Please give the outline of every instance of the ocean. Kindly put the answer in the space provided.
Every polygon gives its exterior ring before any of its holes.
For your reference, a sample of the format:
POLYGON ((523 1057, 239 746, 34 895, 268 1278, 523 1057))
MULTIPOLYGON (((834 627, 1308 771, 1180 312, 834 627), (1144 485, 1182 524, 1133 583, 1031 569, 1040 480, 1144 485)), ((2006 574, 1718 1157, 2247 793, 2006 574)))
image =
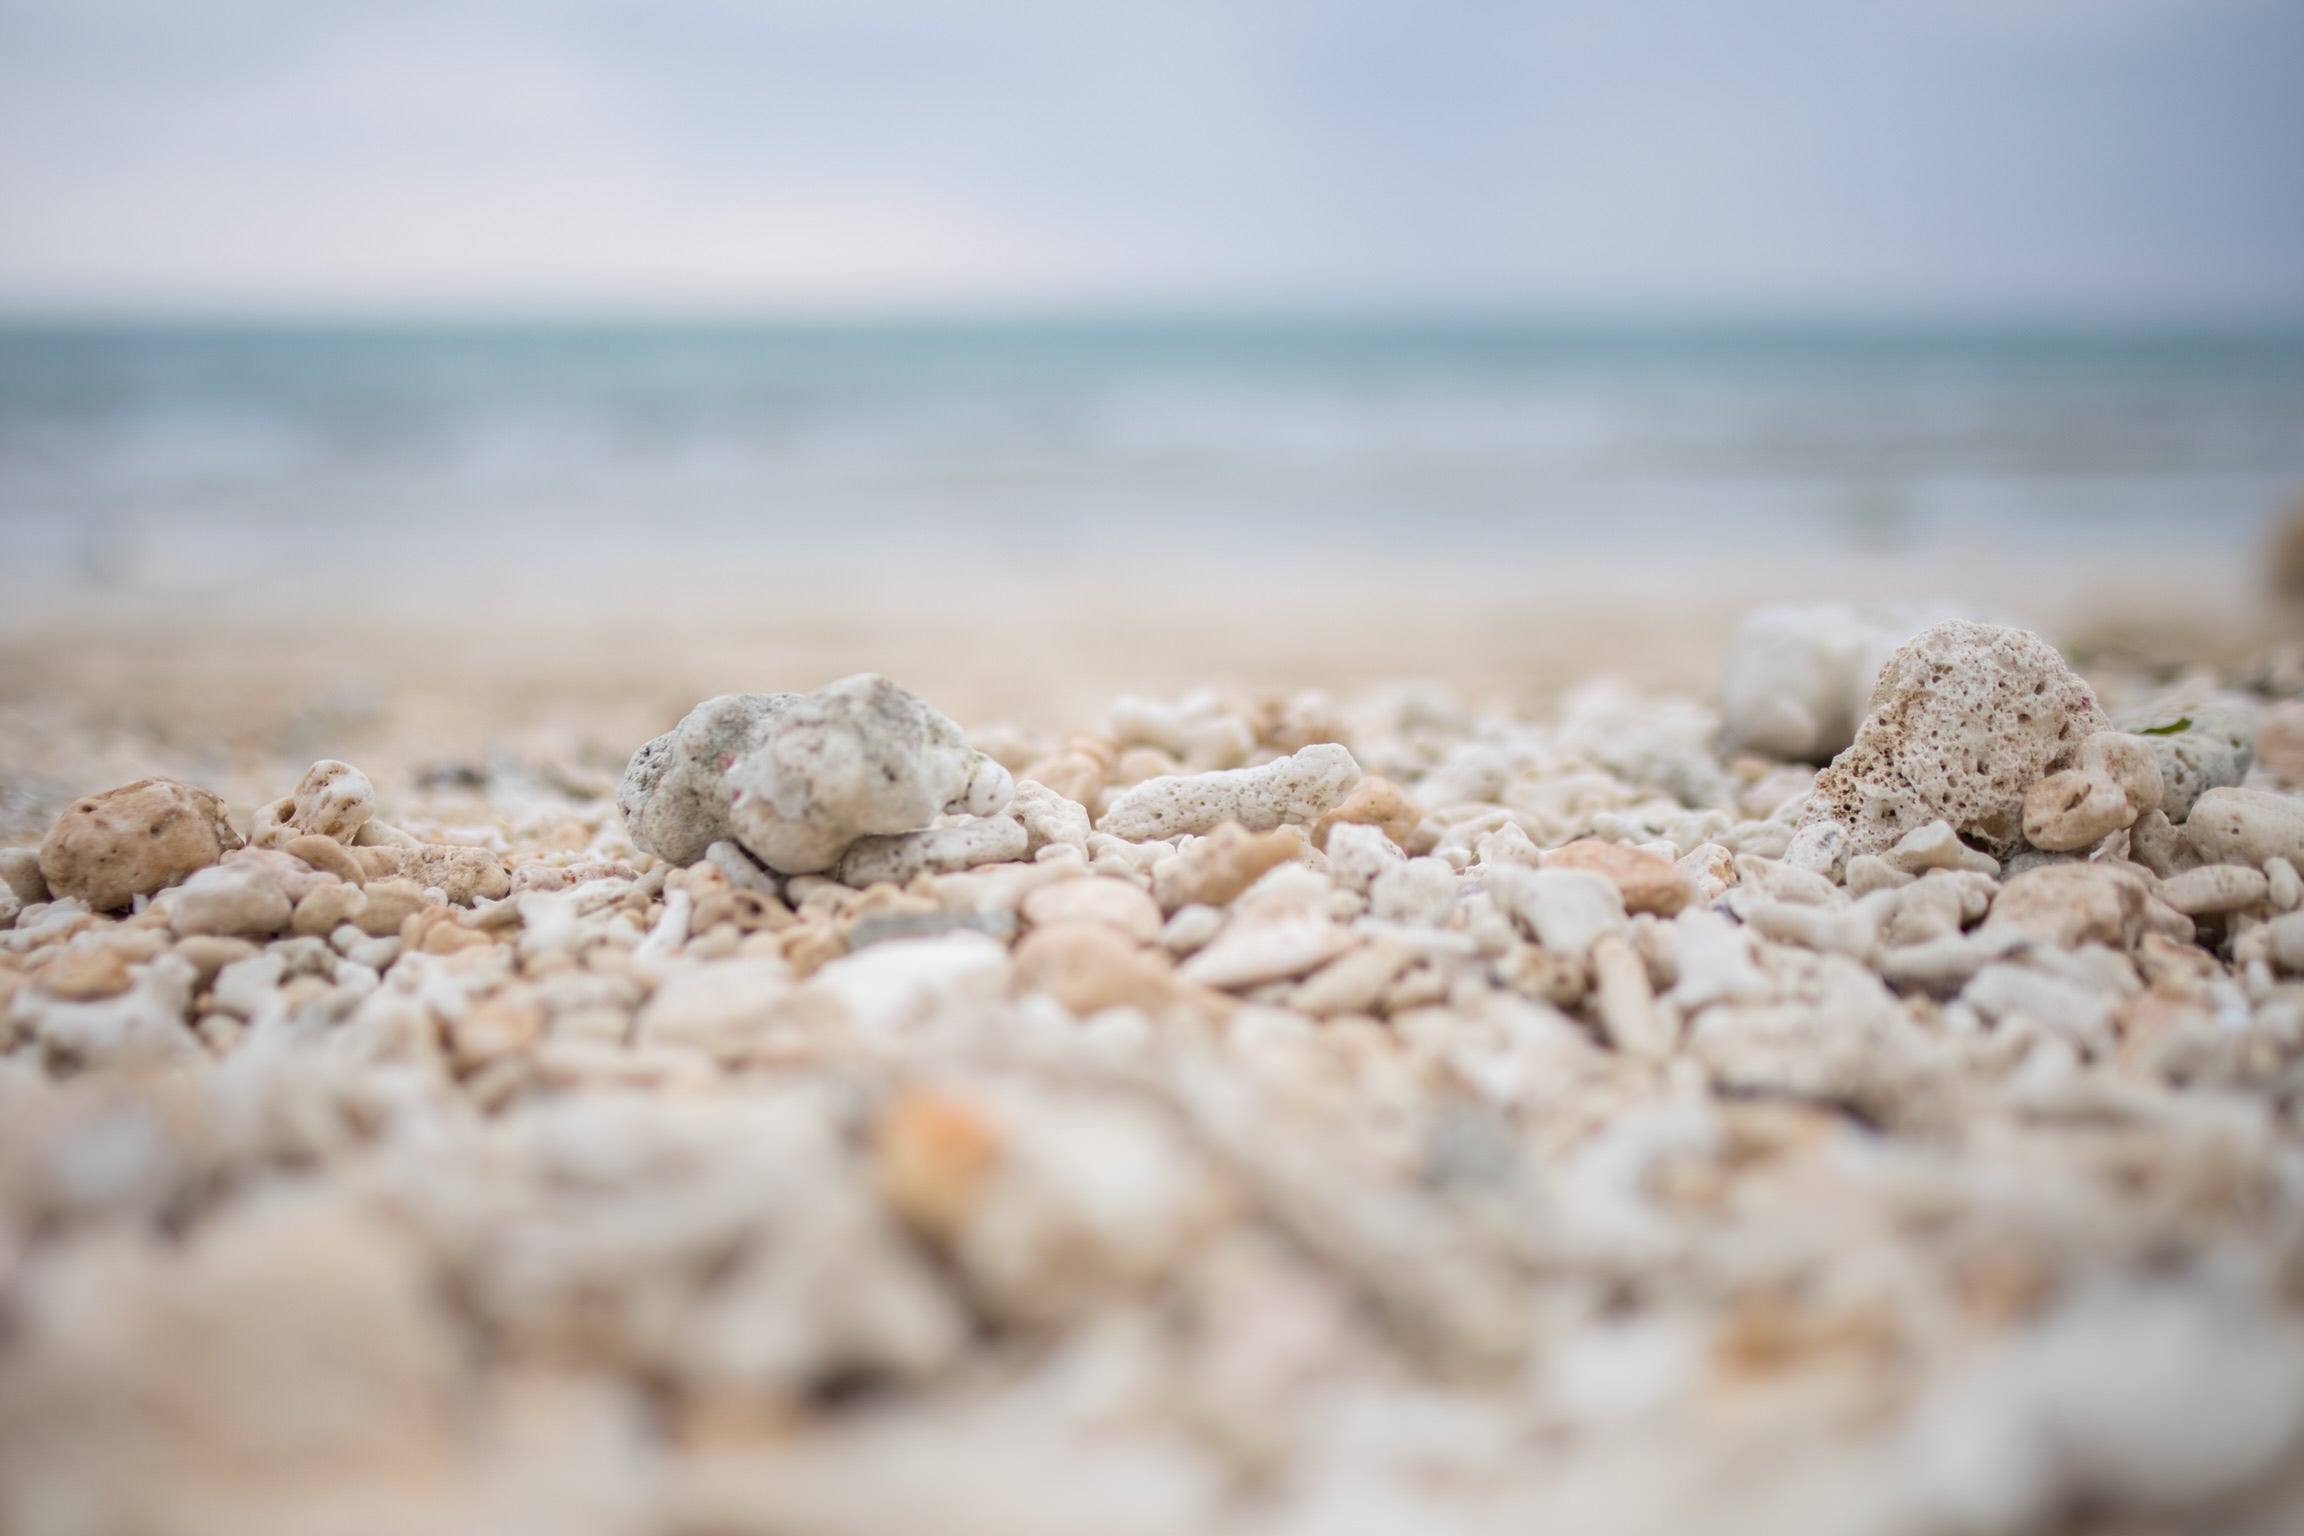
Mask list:
POLYGON ((2304 494, 2304 333, 2270 335, 1309 320, 991 323, 0 327, 0 595, 224 593, 255 582, 532 568, 653 577, 699 561, 736 571, 810 559, 1011 561, 1028 570, 1122 569, 1136 557, 1294 559, 1418 554, 1489 564, 1565 554, 1696 558, 1771 550, 1990 559, 2251 546, 2304 494))

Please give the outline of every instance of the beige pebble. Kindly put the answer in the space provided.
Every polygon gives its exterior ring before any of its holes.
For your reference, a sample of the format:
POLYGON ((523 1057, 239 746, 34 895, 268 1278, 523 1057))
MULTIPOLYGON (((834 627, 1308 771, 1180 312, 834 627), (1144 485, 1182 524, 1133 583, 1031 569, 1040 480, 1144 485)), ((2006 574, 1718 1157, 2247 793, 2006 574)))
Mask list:
POLYGON ((1164 926, 1159 942, 1172 954, 1180 957, 1194 952, 1211 941, 1224 927, 1226 919, 1222 909, 1206 905, 1188 905, 1175 911, 1164 926))
POLYGON ((1405 850, 1413 839, 1424 813, 1395 782, 1374 774, 1364 776, 1341 801, 1314 824, 1311 837, 1314 846, 1325 850, 1334 827, 1345 823, 1373 826, 1395 845, 1405 850))
POLYGON ((352 922, 365 906, 366 900, 361 887, 339 882, 313 891, 296 904, 289 927, 295 934, 310 936, 326 936, 342 925, 352 922))
POLYGON ((1527 870, 1507 865, 1489 871, 1488 891, 1546 948, 1581 964, 1598 935, 1628 927, 1622 899, 1614 883, 1600 875, 1580 869, 1549 869, 1527 870))
POLYGON ((1105 920, 1075 920, 1038 926, 1015 946, 1016 975, 1023 986, 1053 996, 1074 1014, 1083 1017, 1114 1007, 1135 1007, 1154 1015, 1181 996, 1182 988, 1165 952, 1147 948, 1105 920))
POLYGON ((2158 892, 2160 899, 2178 911, 2193 916, 2222 914, 2249 908, 2266 901, 2270 892, 2270 879, 2257 869, 2234 865, 2205 865, 2164 880, 2158 892))
POLYGON ((2268 897, 2273 909, 2282 912, 2292 911, 2304 904, 2304 878, 2300 878, 2298 868, 2286 858, 2274 857, 2266 862, 2264 867, 2268 880, 2268 897))
POLYGON ((1351 931, 1320 917, 1298 917, 1231 925, 1183 962, 1178 973, 1195 984, 1231 991, 1301 976, 1350 949, 1356 941, 1351 931))
POLYGON ((172 951, 193 965, 196 975, 196 986, 203 989, 212 985, 217 974, 226 966, 259 954, 257 945, 244 938, 215 935, 197 935, 178 940, 172 951))
POLYGON ((1386 990, 1416 958, 1410 949, 1380 939, 1349 951, 1303 980, 1290 995, 1288 1007, 1317 1018, 1374 1011, 1386 990))
POLYGON ((1989 854, 1965 844, 1947 821, 1939 818, 1913 829, 1880 855, 1892 868, 1921 876, 1934 869, 1971 870, 1987 876, 1998 876, 2000 862, 1989 854))
POLYGON ((2148 891, 2142 878, 2126 870, 2102 864, 2066 863, 2039 867, 2014 876, 2001 887, 1983 924, 1987 932, 2015 931, 2044 942, 2068 948, 2086 943, 2104 943, 2120 948, 2132 947, 2145 931, 2148 891))
POLYGON ((1068 846, 1085 851, 1092 823, 1086 806, 1043 784, 1027 779, 1018 782, 1007 812, 1022 824, 1027 834, 1026 857, 1035 856, 1046 846, 1068 846))
POLYGON ((1626 934, 1610 931, 1593 940, 1590 957, 1593 979, 1593 1006, 1606 1038, 1625 1054, 1655 1058, 1669 1054, 1674 1042, 1669 1015, 1658 1007, 1645 963, 1626 934))
POLYGON ((363 885, 367 878, 367 867, 341 842, 335 838, 318 834, 303 834, 290 839, 281 846, 281 851, 304 861, 315 869, 335 876, 340 880, 353 885, 363 885))
POLYGON ((1287 825, 1258 833, 1230 821, 1181 847, 1174 857, 1162 861, 1152 870, 1152 891, 1165 912, 1191 905, 1226 906, 1272 869, 1302 859, 1307 843, 1302 829, 1287 825))
POLYGON ((373 880, 360 893, 362 899, 359 905, 346 919, 372 937, 391 937, 399 935, 406 921, 424 909, 426 901, 422 888, 411 879, 396 878, 373 880))
POLYGON ((1263 832, 1288 823, 1311 823, 1343 802, 1362 775, 1349 750, 1332 742, 1311 746, 1262 766, 1186 776, 1155 778, 1121 791, 1099 820, 1098 830, 1133 842, 1209 831, 1227 821, 1237 821, 1250 831, 1263 832))
POLYGON ((337 760, 321 760, 310 765, 292 794, 289 823, 297 834, 317 835, 349 844, 376 812, 372 782, 357 768, 337 760))
POLYGON ((0 848, 0 881, 22 906, 46 902, 52 898, 45 879, 40 871, 38 849, 28 847, 0 848))
POLYGON ((1666 917, 1677 914, 1693 900, 1694 892, 1689 877, 1669 860, 1641 849, 1585 838, 1545 853, 1542 868, 1582 869, 1605 878, 1616 886, 1626 913, 1652 913, 1666 917))
POLYGON ((2245 788, 2222 787, 2202 793, 2182 827, 2183 839, 2203 864, 2240 864, 2259 868, 2272 858, 2286 858, 2292 866, 2304 868, 2304 798, 2245 788))
POLYGON ((2149 743, 2139 736, 2100 730, 2081 743, 2072 767, 2039 779, 2026 792, 2023 803, 2023 830, 2028 843, 2048 851, 2071 851, 2092 846, 2111 833, 2131 826, 2141 815, 2159 809, 2164 787, 2161 772, 2149 743))
POLYGON ((288 927, 293 908, 287 895, 267 872, 250 864, 224 865, 196 872, 161 900, 171 928, 179 935, 217 935, 259 939, 278 934, 288 927))
POLYGON ((1098 922, 1113 928, 1140 944, 1157 942, 1164 921, 1160 906, 1147 892, 1127 881, 1093 876, 1081 879, 1058 880, 1027 893, 1021 904, 1021 914, 1036 928, 1067 922, 1098 922))
POLYGON ((447 844, 425 843, 401 850, 400 873, 421 887, 437 889, 451 905, 469 906, 477 902, 500 899, 510 893, 510 875, 499 858, 488 850, 447 844))
POLYGON ((49 996, 66 1001, 84 1001, 112 997, 127 992, 132 983, 127 956, 110 947, 86 948, 68 947, 35 973, 39 989, 49 996))
POLYGON ((1379 920, 1438 928, 1447 925, 1458 907, 1459 878, 1454 869, 1443 859, 1428 856, 1409 860, 1380 874, 1370 885, 1368 895, 1370 914, 1379 920))
POLYGON ((98 913, 127 907, 135 896, 155 893, 216 862, 242 842, 229 825, 223 803, 209 791, 168 779, 151 778, 81 799, 63 813, 41 844, 38 857, 39 873, 54 896, 81 900, 98 913))

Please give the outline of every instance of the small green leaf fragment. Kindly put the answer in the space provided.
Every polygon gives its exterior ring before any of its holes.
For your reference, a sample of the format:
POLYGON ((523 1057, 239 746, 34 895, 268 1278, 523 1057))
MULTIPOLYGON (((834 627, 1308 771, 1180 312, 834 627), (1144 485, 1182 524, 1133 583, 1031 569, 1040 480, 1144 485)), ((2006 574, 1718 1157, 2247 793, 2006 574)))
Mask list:
POLYGON ((2193 725, 2189 716, 2180 718, 2169 724, 2141 729, 2136 734, 2155 737, 2176 735, 2186 731, 2193 725))

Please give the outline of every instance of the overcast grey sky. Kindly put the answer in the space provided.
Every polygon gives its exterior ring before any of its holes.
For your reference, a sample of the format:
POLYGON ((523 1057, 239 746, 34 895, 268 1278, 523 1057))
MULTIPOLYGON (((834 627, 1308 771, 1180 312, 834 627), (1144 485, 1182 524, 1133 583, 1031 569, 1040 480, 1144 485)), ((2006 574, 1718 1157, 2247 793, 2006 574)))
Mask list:
POLYGON ((1146 6, 1083 0, 396 0, 357 6, 248 0, 0 0, 0 309, 17 310, 729 309, 1287 304, 2164 317, 2304 316, 2304 0, 1165 0, 1146 6))

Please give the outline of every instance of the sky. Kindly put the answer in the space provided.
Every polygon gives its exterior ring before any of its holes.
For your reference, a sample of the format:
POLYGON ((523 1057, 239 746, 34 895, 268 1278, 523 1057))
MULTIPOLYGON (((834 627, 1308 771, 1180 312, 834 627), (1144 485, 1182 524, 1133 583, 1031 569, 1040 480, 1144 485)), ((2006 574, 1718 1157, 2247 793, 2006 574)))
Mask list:
POLYGON ((396 0, 386 5, 244 0, 0 0, 0 312, 22 314, 862 311, 1239 306, 2243 320, 2304 317, 2304 0, 1169 0, 1134 6, 1099 0, 396 0))

